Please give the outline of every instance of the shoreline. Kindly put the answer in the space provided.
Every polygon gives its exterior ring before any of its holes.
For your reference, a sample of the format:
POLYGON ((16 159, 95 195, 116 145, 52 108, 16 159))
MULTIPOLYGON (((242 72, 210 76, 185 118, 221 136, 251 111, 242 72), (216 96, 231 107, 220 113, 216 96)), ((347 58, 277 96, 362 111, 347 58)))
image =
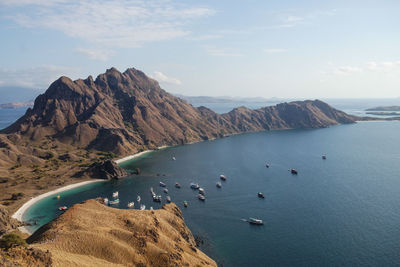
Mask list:
MULTIPOLYGON (((101 179, 95 179, 93 180, 85 181, 72 184, 44 193, 32 198, 28 201, 23 204, 11 217, 21 222, 23 222, 23 216, 28 209, 36 203, 42 199, 57 193, 63 192, 72 189, 85 185, 99 182, 103 182, 107 180, 101 179)), ((20 231, 30 234, 32 234, 27 230, 25 226, 21 226, 23 227, 19 227, 20 231)))
POLYGON ((124 157, 113 161, 118 164, 134 159, 139 157, 145 154, 156 151, 164 149, 170 147, 165 145, 166 146, 161 146, 156 148, 158 149, 151 150, 147 150, 130 155, 124 157))

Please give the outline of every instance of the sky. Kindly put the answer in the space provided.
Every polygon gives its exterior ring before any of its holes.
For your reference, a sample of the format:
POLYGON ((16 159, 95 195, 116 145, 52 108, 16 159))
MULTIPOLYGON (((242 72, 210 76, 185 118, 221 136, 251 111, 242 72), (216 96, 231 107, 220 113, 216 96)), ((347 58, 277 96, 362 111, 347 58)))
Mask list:
MULTIPOLYGON (((63 75, 75 79, 97 75, 114 66, 122 72, 131 67, 141 70, 159 82, 162 88, 172 93, 187 95, 298 98, 383 98, 400 97, 400 1, 337 0, 333 1, 300 0, 290 1, 248 0, 244 1, 228 0, 79 0, 0 0, 0 99, 10 92, 10 88, 24 88, 33 92, 43 92, 54 80, 63 75)), ((14 90, 16 96, 26 91, 14 90)))

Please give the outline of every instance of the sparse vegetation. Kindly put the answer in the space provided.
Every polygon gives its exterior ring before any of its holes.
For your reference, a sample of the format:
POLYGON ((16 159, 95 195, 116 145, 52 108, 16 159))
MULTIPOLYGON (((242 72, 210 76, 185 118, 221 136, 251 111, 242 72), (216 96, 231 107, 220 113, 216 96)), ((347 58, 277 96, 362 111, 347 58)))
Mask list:
POLYGON ((116 157, 116 156, 117 155, 112 152, 98 152, 97 155, 102 156, 98 159, 103 160, 110 160, 116 157))
POLYGON ((15 246, 25 246, 27 245, 25 240, 22 237, 15 233, 8 233, 10 234, 5 234, 0 240, 0 247, 4 249, 8 249, 15 246))

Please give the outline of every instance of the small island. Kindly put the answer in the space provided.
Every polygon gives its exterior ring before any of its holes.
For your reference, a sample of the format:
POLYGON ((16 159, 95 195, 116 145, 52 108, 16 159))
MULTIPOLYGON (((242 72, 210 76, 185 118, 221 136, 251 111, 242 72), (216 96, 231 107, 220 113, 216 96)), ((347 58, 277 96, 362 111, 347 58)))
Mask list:
MULTIPOLYGON (((390 112, 395 111, 400 111, 400 106, 379 106, 377 107, 371 108, 364 110, 367 111, 392 111, 390 112)), ((369 113, 367 114, 371 114, 373 113, 369 113)), ((394 114, 397 115, 399 114, 394 114)), ((376 113, 375 115, 377 115, 376 113)))

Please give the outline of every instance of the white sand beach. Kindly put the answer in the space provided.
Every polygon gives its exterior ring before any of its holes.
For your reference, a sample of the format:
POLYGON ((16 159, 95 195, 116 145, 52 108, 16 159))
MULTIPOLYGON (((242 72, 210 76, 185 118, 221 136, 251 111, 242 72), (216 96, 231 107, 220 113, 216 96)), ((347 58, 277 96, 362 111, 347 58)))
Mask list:
POLYGON ((151 152, 164 149, 170 147, 168 146, 161 146, 156 149, 158 150, 147 150, 134 154, 124 157, 120 159, 114 160, 115 163, 120 164, 120 163, 134 159, 150 152, 151 152))
MULTIPOLYGON (((68 185, 48 192, 32 198, 19 208, 12 216, 12 218, 14 218, 22 222, 23 220, 23 214, 33 205, 40 200, 49 196, 78 187, 89 184, 99 182, 103 182, 106 180, 100 179, 96 179, 94 180, 86 181, 68 185)), ((27 232, 26 228, 22 227, 24 228, 20 228, 21 231, 27 232)))

